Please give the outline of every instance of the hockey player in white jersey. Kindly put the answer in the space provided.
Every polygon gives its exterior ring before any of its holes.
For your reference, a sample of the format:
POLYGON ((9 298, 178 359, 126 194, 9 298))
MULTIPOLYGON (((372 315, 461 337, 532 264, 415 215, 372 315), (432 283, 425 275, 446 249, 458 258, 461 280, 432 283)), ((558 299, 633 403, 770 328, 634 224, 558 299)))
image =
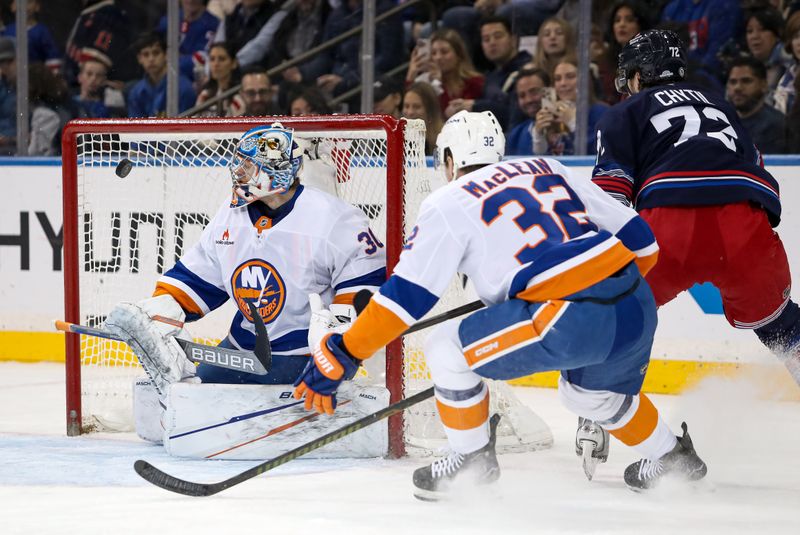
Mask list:
POLYGON ((430 311, 456 272, 468 275, 486 308, 466 318, 441 324, 426 340, 425 355, 435 387, 436 404, 452 453, 414 472, 415 495, 422 499, 439 499, 458 479, 480 484, 496 481, 500 473, 494 449, 495 418, 489 419, 489 392, 481 377, 506 380, 546 370, 560 370, 559 393, 565 406, 580 416, 601 422, 612 434, 644 457, 626 469, 623 480, 633 489, 651 488, 667 473, 695 480, 705 476, 706 466, 696 454, 688 434, 676 438, 647 396, 640 393, 657 321, 654 299, 641 275, 655 265, 658 249, 652 233, 637 213, 615 202, 585 177, 577 177, 554 159, 530 158, 502 162, 504 137, 493 114, 460 112, 449 119, 438 137, 436 155, 450 183, 426 198, 393 274, 345 333, 328 333, 314 350, 314 357, 296 383, 295 397, 306 395, 306 407, 333 412, 338 383, 354 374, 359 363, 430 311))
POLYGON ((318 190, 304 187, 297 178, 304 158, 293 137, 293 131, 277 123, 248 130, 239 141, 229 164, 234 198, 226 200, 204 230, 198 243, 158 280, 153 296, 137 303, 121 303, 107 316, 106 327, 128 341, 163 400, 170 384, 183 381, 237 384, 291 384, 309 360, 310 321, 314 302, 317 319, 332 327, 355 315, 351 308, 354 295, 363 288, 375 290, 386 280, 384 247, 369 228, 369 220, 358 208, 318 190), (203 364, 196 366, 188 360, 173 338, 186 336, 182 323, 194 321, 232 299, 238 308, 221 347, 252 350, 256 337, 248 303, 254 304, 268 331, 272 352, 272 365, 268 375, 256 375, 203 364), (320 296, 309 304, 309 293, 320 296), (335 309, 335 315, 323 307, 323 303, 335 309))

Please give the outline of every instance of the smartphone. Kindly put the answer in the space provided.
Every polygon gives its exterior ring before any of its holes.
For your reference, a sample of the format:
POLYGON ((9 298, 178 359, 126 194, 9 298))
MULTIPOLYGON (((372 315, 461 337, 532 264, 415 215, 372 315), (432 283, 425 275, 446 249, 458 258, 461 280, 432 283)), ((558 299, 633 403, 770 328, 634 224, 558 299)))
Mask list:
POLYGON ((419 56, 425 59, 429 59, 431 52, 431 44, 430 39, 426 38, 419 38, 417 41, 416 49, 419 56))
POLYGON ((555 115, 557 113, 556 102, 557 98, 555 90, 553 87, 544 87, 543 90, 543 94, 541 104, 542 109, 546 109, 555 115))

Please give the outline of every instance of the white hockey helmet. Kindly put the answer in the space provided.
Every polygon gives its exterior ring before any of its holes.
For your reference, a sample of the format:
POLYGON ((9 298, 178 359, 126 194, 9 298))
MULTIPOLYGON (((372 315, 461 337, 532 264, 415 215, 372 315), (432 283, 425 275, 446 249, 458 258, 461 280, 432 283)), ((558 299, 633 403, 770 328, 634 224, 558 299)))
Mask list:
POLYGON ((468 166, 493 164, 502 160, 505 150, 505 138, 500 125, 493 113, 489 111, 479 112, 470 112, 462 110, 451 117, 447 120, 437 138, 434 159, 435 168, 445 165, 446 150, 451 153, 454 163, 454 175, 460 169, 468 166))

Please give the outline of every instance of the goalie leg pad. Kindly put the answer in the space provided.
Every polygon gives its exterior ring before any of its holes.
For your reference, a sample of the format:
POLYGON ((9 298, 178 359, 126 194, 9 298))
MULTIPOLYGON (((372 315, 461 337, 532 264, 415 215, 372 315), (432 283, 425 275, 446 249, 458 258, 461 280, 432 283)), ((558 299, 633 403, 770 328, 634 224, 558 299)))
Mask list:
POLYGON ((133 406, 135 430, 138 436, 144 440, 158 444, 161 444, 163 439, 163 425, 162 421, 164 413, 164 405, 162 404, 157 391, 149 378, 145 377, 135 379, 133 387, 133 406))
POLYGON ((147 299, 136 304, 130 303, 119 303, 109 314, 105 323, 107 329, 118 336, 129 345, 161 396, 165 395, 167 385, 195 376, 195 365, 188 360, 175 338, 189 336, 186 332, 172 324, 154 320, 151 316, 159 315, 182 322, 184 315, 176 301, 169 295, 163 295, 147 299))
MULTIPOLYGON (((241 385, 177 383, 170 386, 166 400, 164 444, 166 451, 172 456, 208 459, 263 460, 276 457, 327 433, 337 429, 389 405, 389 393, 385 387, 360 385, 352 382, 344 382, 338 391, 339 405, 335 414, 330 416, 307 412, 303 408, 303 401, 293 399, 291 385, 241 385)), ((384 420, 308 454, 308 458, 351 458, 384 456, 388 450, 388 426, 384 420)))

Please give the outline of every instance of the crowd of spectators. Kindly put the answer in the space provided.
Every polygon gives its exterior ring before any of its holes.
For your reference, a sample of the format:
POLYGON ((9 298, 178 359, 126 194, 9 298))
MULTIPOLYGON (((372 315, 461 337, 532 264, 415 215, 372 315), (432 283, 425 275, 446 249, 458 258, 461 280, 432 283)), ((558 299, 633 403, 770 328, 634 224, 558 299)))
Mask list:
MULTIPOLYGON (((576 34, 579 0, 435 0, 435 22, 426 6, 411 6, 381 21, 375 29, 373 109, 365 110, 427 121, 426 153, 431 153, 444 120, 461 110, 492 111, 507 131, 507 154, 574 154, 578 72, 576 34)), ((325 50, 306 53, 361 24, 363 4, 360 0, 180 0, 179 112, 199 107, 196 116, 350 114, 360 111, 360 35, 352 36, 325 50), (266 71, 279 68, 273 77, 266 71)), ((614 90, 617 53, 636 33, 653 27, 673 29, 685 40, 689 51, 689 79, 710 91, 725 93, 763 153, 800 153, 800 101, 796 97, 800 84, 800 0, 593 0, 592 11, 589 129, 587 152, 593 152, 594 126, 607 108, 624 98, 614 90)), ((74 0, 53 6, 40 0, 27 0, 30 128, 29 154, 58 155, 62 125, 74 117, 155 117, 166 115, 167 25, 165 0, 145 3, 126 0, 74 0)), ((16 0, 0 0, 0 154, 16 153, 16 57, 14 44, 16 0)), ((374 0, 379 15, 405 0, 374 0)))

